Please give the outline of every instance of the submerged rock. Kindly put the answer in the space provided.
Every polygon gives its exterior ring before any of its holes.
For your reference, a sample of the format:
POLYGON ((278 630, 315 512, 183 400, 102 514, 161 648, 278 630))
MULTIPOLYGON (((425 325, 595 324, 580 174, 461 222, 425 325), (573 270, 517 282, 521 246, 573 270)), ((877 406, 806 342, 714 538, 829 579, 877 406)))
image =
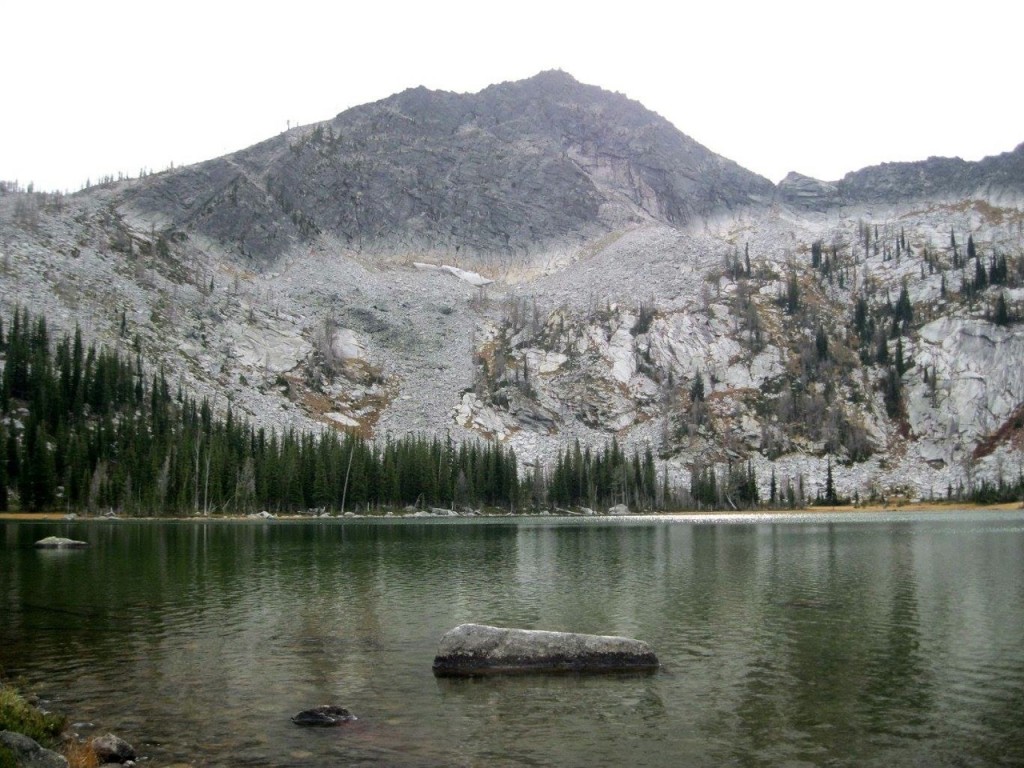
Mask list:
POLYGON ((332 705, 323 705, 302 711, 291 718, 293 723, 304 726, 334 726, 358 719, 350 711, 343 707, 332 705))
POLYGON ((19 733, 4 730, 0 730, 0 748, 4 748, 14 755, 14 765, 25 768, 68 768, 68 762, 62 755, 44 748, 32 739, 19 733))
POLYGON ((652 670, 660 666, 657 657, 647 644, 638 640, 622 637, 496 627, 476 624, 463 624, 447 632, 441 639, 433 665, 434 674, 438 676, 467 676, 500 673, 543 672, 603 672, 652 670))
POLYGON ((112 733, 108 733, 91 739, 90 744, 100 763, 124 763, 135 760, 136 756, 135 750, 129 743, 112 733))
POLYGON ((49 536, 34 543, 35 548, 46 549, 65 549, 84 548, 89 546, 88 542, 75 540, 62 537, 49 536))

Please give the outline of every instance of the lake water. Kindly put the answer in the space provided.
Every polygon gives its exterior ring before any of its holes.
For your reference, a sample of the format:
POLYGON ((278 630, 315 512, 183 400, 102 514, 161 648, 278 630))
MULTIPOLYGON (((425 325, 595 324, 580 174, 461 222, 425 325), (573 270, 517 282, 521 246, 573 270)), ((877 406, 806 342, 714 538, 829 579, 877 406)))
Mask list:
POLYGON ((1024 766, 1024 512, 807 516, 798 518, 530 520, 0 523, 0 672, 52 700, 51 708, 128 738, 154 767, 179 762, 207 766, 781 766, 1024 766), (664 667, 651 675, 567 675, 438 680, 430 673, 437 642, 446 629, 468 621, 520 627, 629 635, 651 643, 664 667), (347 705, 360 719, 344 728, 302 730, 288 720, 297 710, 324 703, 347 705), (85 551, 37 552, 30 544, 48 534, 91 541, 85 551))

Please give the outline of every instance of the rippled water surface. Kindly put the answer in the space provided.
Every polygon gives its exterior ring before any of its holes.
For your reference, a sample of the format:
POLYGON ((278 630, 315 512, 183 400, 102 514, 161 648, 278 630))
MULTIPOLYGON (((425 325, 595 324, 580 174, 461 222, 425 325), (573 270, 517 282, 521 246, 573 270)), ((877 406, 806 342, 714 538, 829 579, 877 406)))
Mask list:
POLYGON ((412 766, 1024 765, 1024 515, 1018 512, 940 515, 716 520, 430 521, 0 523, 0 671, 52 700, 50 707, 124 736, 156 766, 182 761, 205 766, 391 765, 412 766), (651 675, 502 677, 467 681, 435 680, 430 666, 440 634, 464 621, 533 628, 630 635, 650 642, 664 667, 651 675), (290 724, 291 714, 321 702, 346 705, 361 719, 341 729, 306 730, 290 724), (92 542, 84 552, 36 552, 30 544, 45 535, 66 535, 92 542))

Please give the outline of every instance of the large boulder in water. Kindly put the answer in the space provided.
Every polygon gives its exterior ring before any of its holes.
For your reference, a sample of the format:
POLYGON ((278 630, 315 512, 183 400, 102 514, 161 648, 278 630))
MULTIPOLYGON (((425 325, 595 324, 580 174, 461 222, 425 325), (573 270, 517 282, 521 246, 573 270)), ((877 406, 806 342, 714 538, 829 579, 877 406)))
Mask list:
POLYGON ((441 639, 433 665, 434 674, 438 676, 468 676, 501 673, 544 672, 604 672, 652 670, 660 666, 657 657, 647 644, 638 640, 622 637, 496 627, 476 624, 463 624, 447 632, 441 639))

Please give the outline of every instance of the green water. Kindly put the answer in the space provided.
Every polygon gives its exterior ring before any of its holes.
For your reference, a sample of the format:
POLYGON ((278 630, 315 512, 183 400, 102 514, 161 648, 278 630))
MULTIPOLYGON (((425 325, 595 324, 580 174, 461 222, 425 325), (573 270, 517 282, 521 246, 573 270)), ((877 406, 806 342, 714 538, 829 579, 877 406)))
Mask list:
POLYGON ((39 692, 53 709, 126 737, 155 767, 183 761, 205 766, 529 766, 1024 765, 1024 513, 947 514, 722 520, 429 521, 0 523, 0 671, 39 692), (430 672, 437 641, 446 629, 467 621, 533 628, 630 635, 650 642, 664 664, 661 672, 637 676, 539 676, 437 681, 430 672), (307 730, 290 724, 295 711, 325 702, 348 706, 360 720, 341 729, 307 730), (92 542, 84 552, 36 552, 30 544, 45 535, 66 535, 92 542))

